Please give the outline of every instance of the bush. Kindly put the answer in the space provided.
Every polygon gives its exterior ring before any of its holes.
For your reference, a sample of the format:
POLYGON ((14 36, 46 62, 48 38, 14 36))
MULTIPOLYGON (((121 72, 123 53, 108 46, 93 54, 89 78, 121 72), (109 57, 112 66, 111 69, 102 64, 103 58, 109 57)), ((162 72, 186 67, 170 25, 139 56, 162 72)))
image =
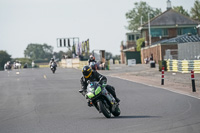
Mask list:
POLYGON ((141 51, 141 48, 145 46, 144 45, 145 39, 143 38, 141 38, 137 40, 136 43, 137 47, 137 51, 141 51))
POLYGON ((167 65, 166 61, 158 61, 159 67, 159 71, 163 71, 162 70, 163 65, 165 69, 163 70, 167 71, 167 65))
POLYGON ((33 61, 36 63, 49 63, 50 60, 46 59, 38 59, 33 61))
POLYGON ((4 65, 6 62, 11 60, 11 55, 9 55, 6 51, 0 50, 0 70, 3 70, 4 69, 4 65))

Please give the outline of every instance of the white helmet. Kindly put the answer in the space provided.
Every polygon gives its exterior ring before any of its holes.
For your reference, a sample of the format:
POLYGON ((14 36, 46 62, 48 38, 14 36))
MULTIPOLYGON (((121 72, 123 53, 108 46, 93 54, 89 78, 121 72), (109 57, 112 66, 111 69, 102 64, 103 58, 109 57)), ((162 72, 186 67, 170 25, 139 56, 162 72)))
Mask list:
POLYGON ((90 59, 93 59, 93 55, 90 55, 90 59))

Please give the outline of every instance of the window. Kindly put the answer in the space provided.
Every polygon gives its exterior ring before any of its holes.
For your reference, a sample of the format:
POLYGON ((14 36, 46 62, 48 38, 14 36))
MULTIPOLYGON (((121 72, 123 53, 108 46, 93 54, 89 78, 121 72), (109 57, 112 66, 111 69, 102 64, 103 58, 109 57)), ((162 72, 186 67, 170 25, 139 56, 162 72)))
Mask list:
POLYGON ((151 36, 154 37, 158 37, 162 35, 162 29, 151 29, 151 36))
POLYGON ((151 36, 154 37, 167 36, 168 36, 168 29, 151 29, 151 36))
POLYGON ((178 35, 181 35, 190 33, 194 35, 198 34, 197 33, 197 30, 195 28, 191 27, 187 28, 178 28, 178 35))
POLYGON ((134 41, 134 35, 128 35, 129 42, 130 41, 134 41))
POLYGON ((138 34, 136 37, 136 39, 137 41, 140 37, 138 34))
POLYGON ((178 35, 182 35, 182 29, 180 28, 178 28, 178 35))
POLYGON ((168 36, 168 29, 163 29, 162 36, 168 36))

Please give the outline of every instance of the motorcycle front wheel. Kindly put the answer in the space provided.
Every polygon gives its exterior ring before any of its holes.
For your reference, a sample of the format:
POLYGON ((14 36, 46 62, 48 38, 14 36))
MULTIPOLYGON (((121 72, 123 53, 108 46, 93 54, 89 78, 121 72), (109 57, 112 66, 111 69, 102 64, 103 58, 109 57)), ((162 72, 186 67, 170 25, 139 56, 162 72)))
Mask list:
POLYGON ((121 112, 118 104, 117 107, 116 107, 114 112, 111 113, 116 117, 119 116, 121 112))
POLYGON ((98 101, 98 103, 97 103, 99 107, 99 108, 106 118, 111 118, 111 114, 110 110, 106 107, 105 103, 101 102, 103 101, 98 101))
POLYGON ((55 73, 55 69, 52 68, 51 71, 52 69, 52 73, 55 73))

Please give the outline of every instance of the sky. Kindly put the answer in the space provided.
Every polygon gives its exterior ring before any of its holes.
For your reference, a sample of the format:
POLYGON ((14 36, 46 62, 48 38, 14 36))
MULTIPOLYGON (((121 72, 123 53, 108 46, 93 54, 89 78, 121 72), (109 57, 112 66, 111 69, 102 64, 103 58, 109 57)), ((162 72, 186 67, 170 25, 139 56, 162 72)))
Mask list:
MULTIPOLYGON (((134 8, 134 3, 141 0, 0 0, 0 50, 4 50, 14 58, 19 57, 24 57, 24 51, 30 43, 44 44, 45 43, 54 47, 54 51, 67 51, 67 48, 58 48, 56 38, 64 38, 79 37, 80 42, 90 39, 90 51, 98 49, 99 50, 106 50, 106 52, 110 52, 114 55, 120 55, 120 46, 121 42, 126 40, 125 34, 132 31, 129 31, 124 27, 128 25, 125 15, 127 12, 134 8)), ((172 6, 183 6, 183 8, 189 11, 194 4, 194 0, 171 0, 172 6)), ((167 0, 142 0, 154 8, 161 8, 163 13, 166 9, 167 3, 166 5, 167 0)))

